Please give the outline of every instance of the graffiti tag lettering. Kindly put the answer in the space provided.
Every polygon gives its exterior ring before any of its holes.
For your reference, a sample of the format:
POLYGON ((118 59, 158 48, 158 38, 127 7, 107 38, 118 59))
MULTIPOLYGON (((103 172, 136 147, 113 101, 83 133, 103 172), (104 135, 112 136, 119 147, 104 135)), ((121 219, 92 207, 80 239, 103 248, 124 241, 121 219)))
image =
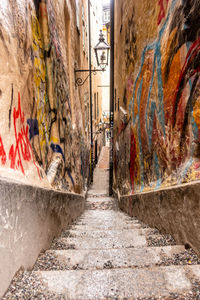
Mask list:
POLYGON ((5 165, 6 161, 6 152, 5 152, 2 140, 1 135, 0 136, 0 153, 1 161, 2 165, 5 165))
POLYGON ((9 152, 10 166, 12 169, 21 169, 22 173, 25 174, 24 168, 23 166, 22 159, 29 162, 29 161, 33 160, 35 166, 36 166, 38 173, 38 174, 40 178, 39 170, 37 166, 34 161, 34 158, 32 148, 28 137, 29 127, 28 125, 25 126, 24 112, 22 112, 21 108, 21 104, 20 93, 18 93, 18 106, 17 110, 14 106, 13 115, 13 119, 15 136, 16 144, 12 144, 12 145, 9 152), (17 121, 19 121, 21 126, 20 130, 17 129, 17 121))

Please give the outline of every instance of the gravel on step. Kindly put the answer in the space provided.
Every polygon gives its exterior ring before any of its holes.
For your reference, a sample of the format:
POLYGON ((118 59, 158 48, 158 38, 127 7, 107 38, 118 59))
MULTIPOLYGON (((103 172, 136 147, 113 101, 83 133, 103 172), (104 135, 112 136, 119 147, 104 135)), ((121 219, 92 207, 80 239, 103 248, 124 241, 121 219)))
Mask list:
POLYGON ((147 245, 150 247, 154 247, 171 246, 176 245, 176 243, 172 236, 168 234, 166 235, 154 235, 152 236, 150 235, 146 237, 147 239, 147 245))
POLYGON ((52 293, 48 292, 45 286, 39 280, 34 274, 27 271, 20 270, 15 276, 12 281, 10 286, 6 293, 2 299, 3 300, 26 300, 30 299, 41 300, 56 300, 54 299, 61 300, 66 300, 65 296, 52 293))
MULTIPOLYGON (((20 270, 16 275, 13 280, 7 292, 1 300, 23 300, 28 299, 43 300, 68 300, 64 295, 60 295, 48 292, 45 287, 34 274, 26 271, 20 270)), ((167 296, 154 297, 142 298, 136 298, 133 300, 175 300, 173 299, 182 300, 189 300, 196 299, 196 300, 200 299, 200 282, 195 280, 196 279, 191 279, 192 287, 191 291, 183 293, 171 293, 167 296)), ((120 298, 116 297, 113 299, 118 300, 122 299, 127 300, 130 298, 120 298)))
POLYGON ((76 249, 75 245, 73 244, 67 244, 63 242, 61 241, 63 240, 55 240, 54 242, 53 240, 52 246, 51 244, 50 250, 65 250, 72 249, 70 250, 75 249, 76 249))
POLYGON ((61 261, 61 258, 58 258, 54 251, 49 251, 47 252, 41 253, 38 258, 33 268, 33 271, 37 271, 42 270, 42 271, 55 270, 67 270, 70 268, 67 268, 66 263, 61 261))
POLYGON ((200 264, 200 259, 194 251, 194 250, 190 248, 190 249, 184 251, 176 254, 171 257, 172 258, 163 257, 162 260, 161 264, 158 265, 161 265, 167 266, 172 265, 193 265, 200 264))
POLYGON ((90 202, 86 203, 86 210, 118 210, 117 204, 116 201, 112 200, 114 201, 108 201, 94 202, 90 202))

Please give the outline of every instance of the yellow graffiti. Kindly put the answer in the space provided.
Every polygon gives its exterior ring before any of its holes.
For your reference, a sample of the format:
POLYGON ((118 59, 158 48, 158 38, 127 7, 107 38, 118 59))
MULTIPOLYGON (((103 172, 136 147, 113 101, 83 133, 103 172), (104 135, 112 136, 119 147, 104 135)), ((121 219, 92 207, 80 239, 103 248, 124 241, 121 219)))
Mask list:
POLYGON ((39 131, 39 138, 41 150, 42 153, 46 151, 46 149, 49 144, 49 132, 48 128, 49 128, 47 111, 46 106, 47 93, 46 92, 46 70, 44 58, 43 53, 43 49, 42 36, 39 22, 36 16, 32 16, 32 34, 33 40, 32 44, 34 61, 34 78, 35 92, 37 111, 37 116, 39 131))

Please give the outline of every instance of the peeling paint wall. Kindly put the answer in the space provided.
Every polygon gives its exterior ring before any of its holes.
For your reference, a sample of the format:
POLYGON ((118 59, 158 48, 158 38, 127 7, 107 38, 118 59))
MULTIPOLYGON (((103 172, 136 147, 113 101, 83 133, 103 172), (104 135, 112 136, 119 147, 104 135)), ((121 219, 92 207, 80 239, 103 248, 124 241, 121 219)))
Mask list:
POLYGON ((115 111, 115 140, 114 163, 115 172, 114 176, 116 189, 119 189, 121 194, 130 194, 188 182, 199 179, 200 173, 200 151, 199 126, 200 122, 199 111, 200 96, 199 91, 199 73, 200 69, 199 62, 199 11, 200 5, 199 1, 180 0, 124 1, 115 1, 116 5, 115 52, 116 57, 115 76, 116 97, 119 101, 119 105, 115 111))
MULTIPOLYGON (((81 193, 84 189, 88 174, 86 167, 89 156, 87 140, 83 125, 83 112, 81 108, 82 94, 77 91, 75 87, 74 68, 75 62, 82 59, 82 49, 78 40, 78 35, 76 25, 76 7, 74 1, 70 1, 34 0, 20 0, 0 1, 0 45, 1 49, 0 70, 0 108, 2 116, 0 122, 0 161, 1 175, 6 177, 13 178, 37 185, 81 193)), ((87 65, 86 60, 81 63, 87 65)))

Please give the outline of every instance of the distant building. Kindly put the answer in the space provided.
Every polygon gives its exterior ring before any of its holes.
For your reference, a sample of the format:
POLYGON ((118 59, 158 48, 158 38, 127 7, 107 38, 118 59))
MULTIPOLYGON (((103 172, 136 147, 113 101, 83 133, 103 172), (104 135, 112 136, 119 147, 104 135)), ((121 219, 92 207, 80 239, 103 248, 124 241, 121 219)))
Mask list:
POLYGON ((105 25, 109 23, 110 21, 110 5, 109 4, 105 4, 104 6, 103 4, 103 25, 105 25))
POLYGON ((102 18, 103 28, 103 32, 106 37, 108 45, 109 43, 110 45, 110 4, 106 4, 104 5, 103 6, 103 13, 102 18))
MULTIPOLYGON (((109 124, 110 106, 109 100, 110 98, 110 66, 108 66, 103 78, 102 83, 102 121, 108 125, 109 124)), ((104 4, 102 8, 102 18, 103 32, 105 39, 108 44, 110 44, 110 4, 104 4)))

